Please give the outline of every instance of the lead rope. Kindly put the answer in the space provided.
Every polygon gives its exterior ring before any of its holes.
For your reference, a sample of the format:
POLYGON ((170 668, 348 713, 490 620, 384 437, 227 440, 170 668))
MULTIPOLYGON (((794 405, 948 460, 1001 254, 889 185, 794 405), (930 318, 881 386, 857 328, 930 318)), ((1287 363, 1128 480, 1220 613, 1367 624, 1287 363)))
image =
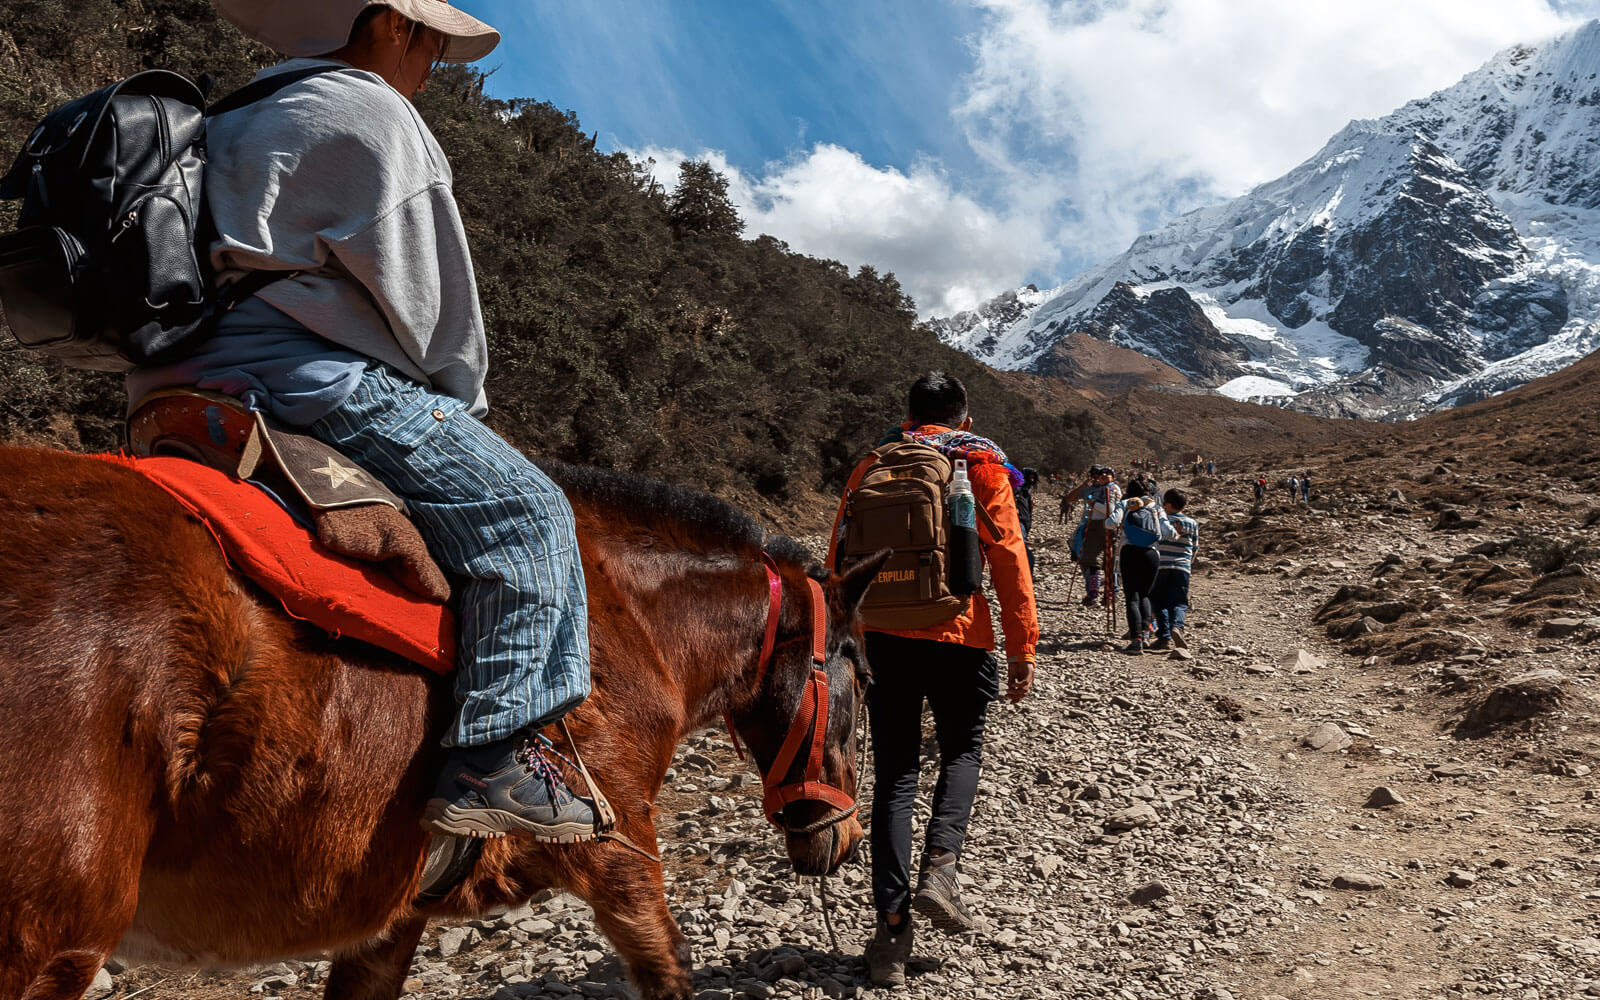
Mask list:
MULTIPOLYGON (((857 796, 858 800, 868 758, 868 742, 870 738, 870 727, 865 723, 866 715, 865 696, 857 698, 857 711, 853 723, 859 736, 857 743, 857 796)), ((836 954, 840 953, 840 948, 831 917, 832 899, 829 893, 829 875, 819 876, 819 903, 832 952, 836 954)), ((803 828, 807 831, 822 825, 830 825, 833 831, 832 836, 837 839, 838 824, 858 812, 859 806, 854 806, 849 809, 803 828)))

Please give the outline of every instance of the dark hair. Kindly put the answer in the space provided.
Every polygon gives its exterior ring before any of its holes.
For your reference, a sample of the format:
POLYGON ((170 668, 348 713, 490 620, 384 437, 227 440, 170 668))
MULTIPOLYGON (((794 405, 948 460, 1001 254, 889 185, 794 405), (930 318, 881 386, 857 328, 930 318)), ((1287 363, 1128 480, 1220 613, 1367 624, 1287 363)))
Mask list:
POLYGON ((1163 499, 1165 503, 1173 507, 1175 511, 1184 509, 1187 503, 1188 497, 1187 493, 1180 488, 1170 488, 1164 495, 1163 499))
POLYGON ((355 44, 373 21, 379 16, 393 8, 383 4, 369 4, 360 11, 353 23, 346 44, 351 45, 355 44))
POLYGON ((1021 470, 1023 474, 1024 482, 1029 485, 1038 484, 1040 477, 1039 472, 1035 469, 1029 467, 1021 470))
POLYGON ((919 377, 912 385, 909 396, 908 414, 912 422, 919 426, 928 424, 950 427, 958 426, 967 416, 967 397, 964 385, 957 377, 938 371, 930 371, 919 377))

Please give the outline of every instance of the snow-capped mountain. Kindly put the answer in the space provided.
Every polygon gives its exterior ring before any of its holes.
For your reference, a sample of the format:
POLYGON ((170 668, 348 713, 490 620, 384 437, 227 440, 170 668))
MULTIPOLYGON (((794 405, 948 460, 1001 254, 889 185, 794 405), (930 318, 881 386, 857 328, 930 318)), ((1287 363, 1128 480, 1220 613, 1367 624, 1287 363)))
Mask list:
POLYGON ((1002 296, 978 310, 930 323, 942 339, 996 366, 1047 371, 1053 344, 1076 331, 1147 353, 1234 398, 1266 398, 1319 412, 1391 418, 1480 398, 1549 373, 1600 347, 1600 25, 1599 20, 1543 45, 1509 48, 1459 83, 1377 120, 1352 121, 1300 167, 1225 204, 1199 209, 1139 238, 1121 255, 1047 293, 1028 287, 1002 296))

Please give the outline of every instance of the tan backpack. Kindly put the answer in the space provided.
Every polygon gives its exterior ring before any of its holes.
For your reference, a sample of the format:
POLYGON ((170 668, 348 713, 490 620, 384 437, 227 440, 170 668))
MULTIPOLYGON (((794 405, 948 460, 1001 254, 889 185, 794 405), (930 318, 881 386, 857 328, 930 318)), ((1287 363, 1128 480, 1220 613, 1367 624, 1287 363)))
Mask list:
POLYGON ((906 438, 878 447, 855 468, 845 492, 844 513, 836 549, 836 567, 842 570, 854 561, 888 547, 894 551, 869 588, 860 608, 867 628, 903 630, 920 629, 948 621, 967 611, 971 597, 954 595, 949 588, 948 559, 949 523, 944 491, 952 476, 952 462, 938 449, 906 438))

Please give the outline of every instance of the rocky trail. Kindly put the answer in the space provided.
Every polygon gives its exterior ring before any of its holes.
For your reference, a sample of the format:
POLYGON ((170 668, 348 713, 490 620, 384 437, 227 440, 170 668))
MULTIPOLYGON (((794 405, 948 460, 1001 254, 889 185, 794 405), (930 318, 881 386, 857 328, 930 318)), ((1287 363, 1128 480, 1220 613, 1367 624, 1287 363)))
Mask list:
MULTIPOLYGON (((1083 609, 1050 495, 1039 497, 1037 535, 1044 642, 1036 692, 1021 705, 992 708, 984 776, 963 865, 967 896, 986 924, 981 932, 951 939, 920 927, 907 997, 1285 999, 1600 996, 1600 710, 1596 707, 1600 590, 1586 568, 1596 518, 1562 491, 1520 476, 1504 496, 1455 482, 1455 472, 1376 488, 1362 467, 1321 472, 1311 506, 1274 501, 1252 511, 1240 485, 1199 481, 1190 508, 1202 524, 1202 558, 1194 580, 1188 658, 1117 653, 1100 611, 1083 609), (1492 499, 1464 512, 1441 497, 1452 490, 1492 499), (1529 522, 1556 526, 1530 542, 1512 530, 1529 522)), ((827 883, 841 955, 830 950, 820 882, 795 878, 759 809, 759 780, 735 760, 724 734, 706 731, 684 745, 660 805, 670 899, 695 948, 699 998, 889 996, 868 986, 859 956, 873 918, 863 861, 827 883)), ((580 902, 561 895, 494 918, 429 928, 406 988, 413 997, 490 999, 631 996, 617 961, 580 902)), ((300 998, 321 991, 328 964, 312 960, 223 975, 111 967, 99 982, 102 997, 300 998)))

